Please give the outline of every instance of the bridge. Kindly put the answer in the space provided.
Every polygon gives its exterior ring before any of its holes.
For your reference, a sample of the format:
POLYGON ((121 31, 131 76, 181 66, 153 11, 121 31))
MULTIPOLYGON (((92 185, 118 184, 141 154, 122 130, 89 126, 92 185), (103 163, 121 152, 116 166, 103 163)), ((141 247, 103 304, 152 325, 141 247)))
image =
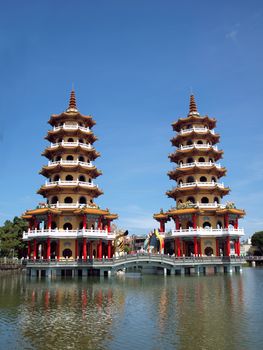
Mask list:
POLYGON ((89 259, 85 260, 81 259, 45 260, 26 260, 26 265, 30 275, 35 276, 36 274, 48 276, 61 275, 66 274, 74 276, 86 276, 94 273, 102 276, 114 274, 120 271, 145 272, 154 271, 157 273, 161 272, 165 275, 184 274, 199 274, 213 271, 214 273, 221 272, 232 272, 233 270, 237 272, 242 270, 242 266, 246 261, 246 257, 239 257, 235 256, 231 257, 179 257, 162 254, 132 254, 113 258, 93 259, 89 259))

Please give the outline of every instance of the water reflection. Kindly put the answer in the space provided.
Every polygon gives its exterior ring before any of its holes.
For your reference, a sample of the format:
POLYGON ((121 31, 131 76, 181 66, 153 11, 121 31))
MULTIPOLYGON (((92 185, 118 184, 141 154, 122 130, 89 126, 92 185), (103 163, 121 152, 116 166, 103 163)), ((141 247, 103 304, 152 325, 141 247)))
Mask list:
MULTIPOLYGON (((251 318, 252 307, 247 308, 249 286, 245 283, 250 280, 239 275, 223 276, 175 277, 147 276, 140 279, 130 279, 126 278, 106 280, 95 279, 81 280, 64 280, 60 281, 30 280, 21 275, 0 277, 0 347, 14 349, 20 344, 17 348, 28 349, 123 349, 191 349, 252 349, 249 344, 255 344, 255 340, 248 337, 247 323, 251 318)), ((261 319, 257 314, 257 322, 261 319)))

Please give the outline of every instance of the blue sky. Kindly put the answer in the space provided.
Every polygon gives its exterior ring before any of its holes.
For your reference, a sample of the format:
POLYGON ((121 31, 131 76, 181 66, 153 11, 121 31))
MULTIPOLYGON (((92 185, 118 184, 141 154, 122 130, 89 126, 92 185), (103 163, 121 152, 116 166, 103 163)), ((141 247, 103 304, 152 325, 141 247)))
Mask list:
POLYGON ((167 175, 167 171, 173 166, 167 156, 173 150, 169 140, 174 135, 170 124, 179 117, 187 116, 190 90, 194 92, 200 113, 216 117, 218 121, 217 130, 221 135, 220 147, 226 152, 222 162, 228 169, 227 177, 221 180, 233 190, 224 200, 234 200, 237 206, 246 210, 248 216, 239 224, 245 228, 248 235, 263 228, 263 170, 262 147, 263 48, 262 44, 263 26, 263 2, 254 0, 246 1, 109 0, 87 1, 11 1, 2 3, 0 17, 0 112, 1 178, 0 223, 22 213, 25 209, 33 208, 43 199, 35 193, 45 179, 37 173, 46 162, 41 153, 48 143, 43 139, 49 127, 47 121, 51 113, 59 113, 67 107, 71 87, 74 82, 79 110, 84 114, 92 113, 97 124, 93 131, 100 139, 95 145, 101 156, 95 163, 104 174, 96 180, 105 193, 96 201, 99 205, 119 214, 118 226, 129 229, 130 233, 145 234, 156 226, 151 216, 161 208, 168 209, 175 203, 166 197, 165 192, 174 185, 167 175))

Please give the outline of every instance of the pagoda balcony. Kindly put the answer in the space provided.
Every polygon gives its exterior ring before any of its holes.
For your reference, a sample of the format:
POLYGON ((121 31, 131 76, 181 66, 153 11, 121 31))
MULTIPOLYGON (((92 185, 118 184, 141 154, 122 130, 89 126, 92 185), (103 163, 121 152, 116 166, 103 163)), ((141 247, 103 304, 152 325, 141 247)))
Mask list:
POLYGON ((54 204, 47 204, 46 207, 61 209, 65 209, 86 208, 93 208, 94 210, 94 206, 89 205, 87 204, 83 204, 78 202, 74 203, 62 203, 58 202, 54 204))
POLYGON ((98 188, 98 185, 96 185, 92 182, 86 182, 77 180, 69 181, 60 180, 51 182, 46 181, 45 184, 46 187, 59 186, 79 186, 90 187, 94 187, 98 188))
POLYGON ((23 232, 23 240, 29 240, 37 238, 49 238, 60 239, 65 238, 69 239, 70 238, 74 239, 83 238, 93 239, 98 238, 103 238, 109 240, 114 240, 116 235, 115 232, 108 232, 108 230, 92 229, 67 230, 61 229, 42 229, 38 230, 36 229, 30 230, 30 228, 27 232, 23 232))
POLYGON ((213 146, 209 144, 199 144, 195 143, 191 145, 182 145, 177 149, 183 150, 187 150, 196 148, 197 149, 208 149, 212 148, 216 151, 218 151, 218 147, 217 146, 213 146))
POLYGON ((226 207, 226 205, 215 202, 213 203, 203 203, 197 202, 195 203, 189 204, 190 207, 194 208, 198 207, 196 208, 202 208, 206 209, 204 208, 210 209, 208 208, 215 209, 213 208, 225 209, 226 207))
POLYGON ((93 163, 91 162, 85 162, 77 160, 65 160, 61 159, 60 161, 50 161, 48 162, 48 166, 51 167, 55 165, 70 165, 68 166, 75 165, 80 165, 84 167, 93 167, 93 163))
POLYGON ((89 149, 93 149, 92 148, 91 144, 85 144, 78 141, 73 142, 69 142, 62 140, 62 142, 58 143, 51 143, 51 148, 56 148, 60 146, 69 147, 78 147, 78 146, 89 149))
POLYGON ((224 184, 223 183, 213 182, 201 182, 195 181, 197 182, 186 183, 182 183, 178 184, 178 187, 182 188, 195 187, 215 187, 224 188, 224 184))
POLYGON ((187 129, 180 129, 182 130, 178 133, 181 135, 187 134, 192 132, 203 133, 210 132, 211 134, 215 134, 215 132, 212 128, 212 130, 205 127, 199 127, 201 128, 195 127, 187 129))
POLYGON ((91 131, 89 127, 84 127, 77 125, 79 124, 75 124, 69 125, 71 124, 65 124, 65 123, 61 126, 55 126, 53 127, 53 131, 66 130, 80 130, 85 132, 89 132, 91 131))
POLYGON ((178 168, 190 168, 195 166, 200 167, 209 167, 214 166, 219 169, 221 168, 221 165, 219 163, 207 162, 198 162, 194 161, 196 162, 182 164, 182 163, 180 164, 178 168))
POLYGON ((215 237, 232 236, 238 237, 236 236, 244 236, 244 229, 242 228, 221 228, 215 229, 208 227, 210 228, 202 228, 197 227, 196 229, 192 228, 186 229, 172 230, 171 235, 170 233, 166 233, 166 237, 180 237, 184 236, 190 237, 199 236, 205 236, 209 237, 213 236, 215 237))

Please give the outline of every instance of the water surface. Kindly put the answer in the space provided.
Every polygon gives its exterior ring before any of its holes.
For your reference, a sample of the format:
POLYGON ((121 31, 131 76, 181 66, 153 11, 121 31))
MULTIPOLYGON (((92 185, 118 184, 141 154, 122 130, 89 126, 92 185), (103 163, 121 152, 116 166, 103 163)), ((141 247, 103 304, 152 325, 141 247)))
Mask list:
POLYGON ((0 349, 10 350, 21 349, 83 349, 87 350, 112 349, 141 349, 145 350, 174 349, 194 349, 198 350, 213 349, 261 349, 263 342, 263 317, 262 313, 263 279, 263 269, 243 269, 243 274, 189 277, 185 276, 144 276, 140 278, 82 279, 46 280, 29 279, 23 275, 0 276, 0 349))

